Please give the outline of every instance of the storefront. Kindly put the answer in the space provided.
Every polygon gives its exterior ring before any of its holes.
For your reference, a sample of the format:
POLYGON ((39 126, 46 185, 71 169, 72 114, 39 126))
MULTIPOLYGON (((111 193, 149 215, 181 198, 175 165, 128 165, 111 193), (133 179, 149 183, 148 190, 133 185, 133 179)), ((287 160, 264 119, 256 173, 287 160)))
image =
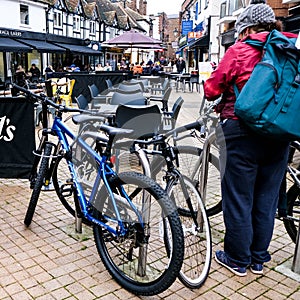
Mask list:
POLYGON ((203 62, 206 60, 208 52, 209 52, 209 35, 207 34, 198 39, 194 40, 189 43, 189 49, 192 62, 190 64, 195 70, 199 70, 199 62, 203 62))
POLYGON ((101 57, 102 53, 101 50, 96 50, 91 47, 90 40, 89 44, 80 39, 72 38, 50 34, 46 34, 0 28, 0 51, 3 53, 0 56, 0 77, 2 81, 9 80, 13 80, 15 71, 18 65, 22 65, 26 72, 33 63, 41 70, 42 74, 47 65, 51 65, 55 71, 62 71, 64 67, 70 66, 76 59, 80 64, 80 68, 83 70, 89 65, 97 63, 100 60, 94 57, 101 57))

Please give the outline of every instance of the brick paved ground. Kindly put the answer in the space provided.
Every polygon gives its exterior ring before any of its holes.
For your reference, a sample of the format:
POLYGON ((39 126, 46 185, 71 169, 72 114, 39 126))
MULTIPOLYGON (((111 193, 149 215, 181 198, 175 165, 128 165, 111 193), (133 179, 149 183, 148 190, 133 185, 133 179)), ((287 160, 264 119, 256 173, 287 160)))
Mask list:
MULTIPOLYGON (((163 294, 151 297, 136 297, 120 287, 110 276, 100 261, 89 229, 84 226, 84 235, 75 235, 73 220, 65 211, 54 192, 42 192, 33 221, 29 229, 24 227, 23 220, 30 194, 28 180, 10 179, 0 179, 0 185, 1 202, 0 207, 0 299, 6 300, 11 299, 21 300, 34 299, 42 300, 61 299, 152 299, 207 299, 211 300, 226 299, 270 299, 274 300, 287 299, 300 299, 300 286, 299 282, 277 271, 276 267, 285 262, 290 262, 293 257, 295 246, 289 238, 281 221, 277 220, 273 238, 270 248, 272 260, 266 264, 264 276, 258 276, 248 272, 247 276, 243 278, 234 275, 226 269, 219 266, 213 259, 209 276, 205 283, 200 289, 192 290, 185 288, 178 280, 163 294)), ((180 123, 191 121, 198 116, 197 112, 201 98, 200 94, 187 92, 182 94, 185 101, 179 120, 180 123)), ((224 229, 221 215, 211 219, 213 238, 213 251, 222 248, 222 241, 224 229)), ((181 94, 173 92, 172 92, 172 102, 181 94)))

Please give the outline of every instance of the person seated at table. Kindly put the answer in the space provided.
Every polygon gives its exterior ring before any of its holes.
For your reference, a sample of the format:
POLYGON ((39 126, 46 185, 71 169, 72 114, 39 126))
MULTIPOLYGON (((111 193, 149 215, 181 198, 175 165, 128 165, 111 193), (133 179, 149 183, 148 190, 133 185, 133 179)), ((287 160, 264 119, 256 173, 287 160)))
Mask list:
POLYGON ((20 64, 17 68, 16 72, 15 73, 15 83, 19 86, 23 87, 27 85, 26 82, 26 75, 25 71, 21 65, 20 64))
POLYGON ((104 69, 101 63, 98 63, 95 68, 95 71, 103 71, 104 69))
POLYGON ((44 77, 47 79, 52 78, 53 76, 54 69, 53 68, 51 65, 48 65, 45 69, 44 71, 46 76, 44 77))
POLYGON ((143 73, 143 69, 141 65, 137 62, 136 62, 132 69, 134 75, 135 74, 141 74, 143 73))
POLYGON ((104 71, 112 71, 112 67, 109 62, 106 62, 106 64, 104 68, 104 71))
POLYGON ((151 74, 154 75, 158 75, 158 72, 162 70, 160 69, 162 69, 159 61, 158 61, 156 62, 155 62, 151 71, 151 74))
POLYGON ((30 80, 32 82, 38 82, 40 78, 41 74, 40 69, 36 66, 37 65, 33 63, 31 66, 31 68, 29 70, 30 80))

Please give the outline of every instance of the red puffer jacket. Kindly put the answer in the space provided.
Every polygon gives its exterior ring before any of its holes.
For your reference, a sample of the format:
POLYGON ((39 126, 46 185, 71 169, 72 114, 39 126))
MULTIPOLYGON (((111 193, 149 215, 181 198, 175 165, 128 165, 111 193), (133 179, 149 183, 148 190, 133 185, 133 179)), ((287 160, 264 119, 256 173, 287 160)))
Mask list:
MULTIPOLYGON (((204 85, 204 91, 206 99, 210 101, 216 99, 222 95, 222 100, 215 111, 219 113, 221 119, 237 118, 234 114, 234 104, 236 99, 232 84, 235 83, 240 91, 249 78, 254 67, 261 59, 262 53, 259 49, 242 42, 247 38, 248 38, 265 42, 268 32, 260 32, 262 33, 251 34, 247 37, 239 41, 235 44, 229 47, 216 70, 212 72, 211 76, 206 81, 204 85)), ((297 37, 297 35, 290 33, 283 33, 288 37, 297 37)))

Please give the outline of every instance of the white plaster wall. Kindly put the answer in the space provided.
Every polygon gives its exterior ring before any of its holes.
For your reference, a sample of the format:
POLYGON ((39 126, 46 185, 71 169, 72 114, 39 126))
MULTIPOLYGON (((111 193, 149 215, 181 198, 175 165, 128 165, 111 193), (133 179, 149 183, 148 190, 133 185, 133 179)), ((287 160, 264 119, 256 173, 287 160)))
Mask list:
POLYGON ((45 9, 47 6, 36 2, 30 1, 6 0, 0 0, 0 27, 14 29, 38 32, 44 33, 46 29, 45 9), (20 4, 29 5, 29 25, 21 24, 20 19, 20 4))

